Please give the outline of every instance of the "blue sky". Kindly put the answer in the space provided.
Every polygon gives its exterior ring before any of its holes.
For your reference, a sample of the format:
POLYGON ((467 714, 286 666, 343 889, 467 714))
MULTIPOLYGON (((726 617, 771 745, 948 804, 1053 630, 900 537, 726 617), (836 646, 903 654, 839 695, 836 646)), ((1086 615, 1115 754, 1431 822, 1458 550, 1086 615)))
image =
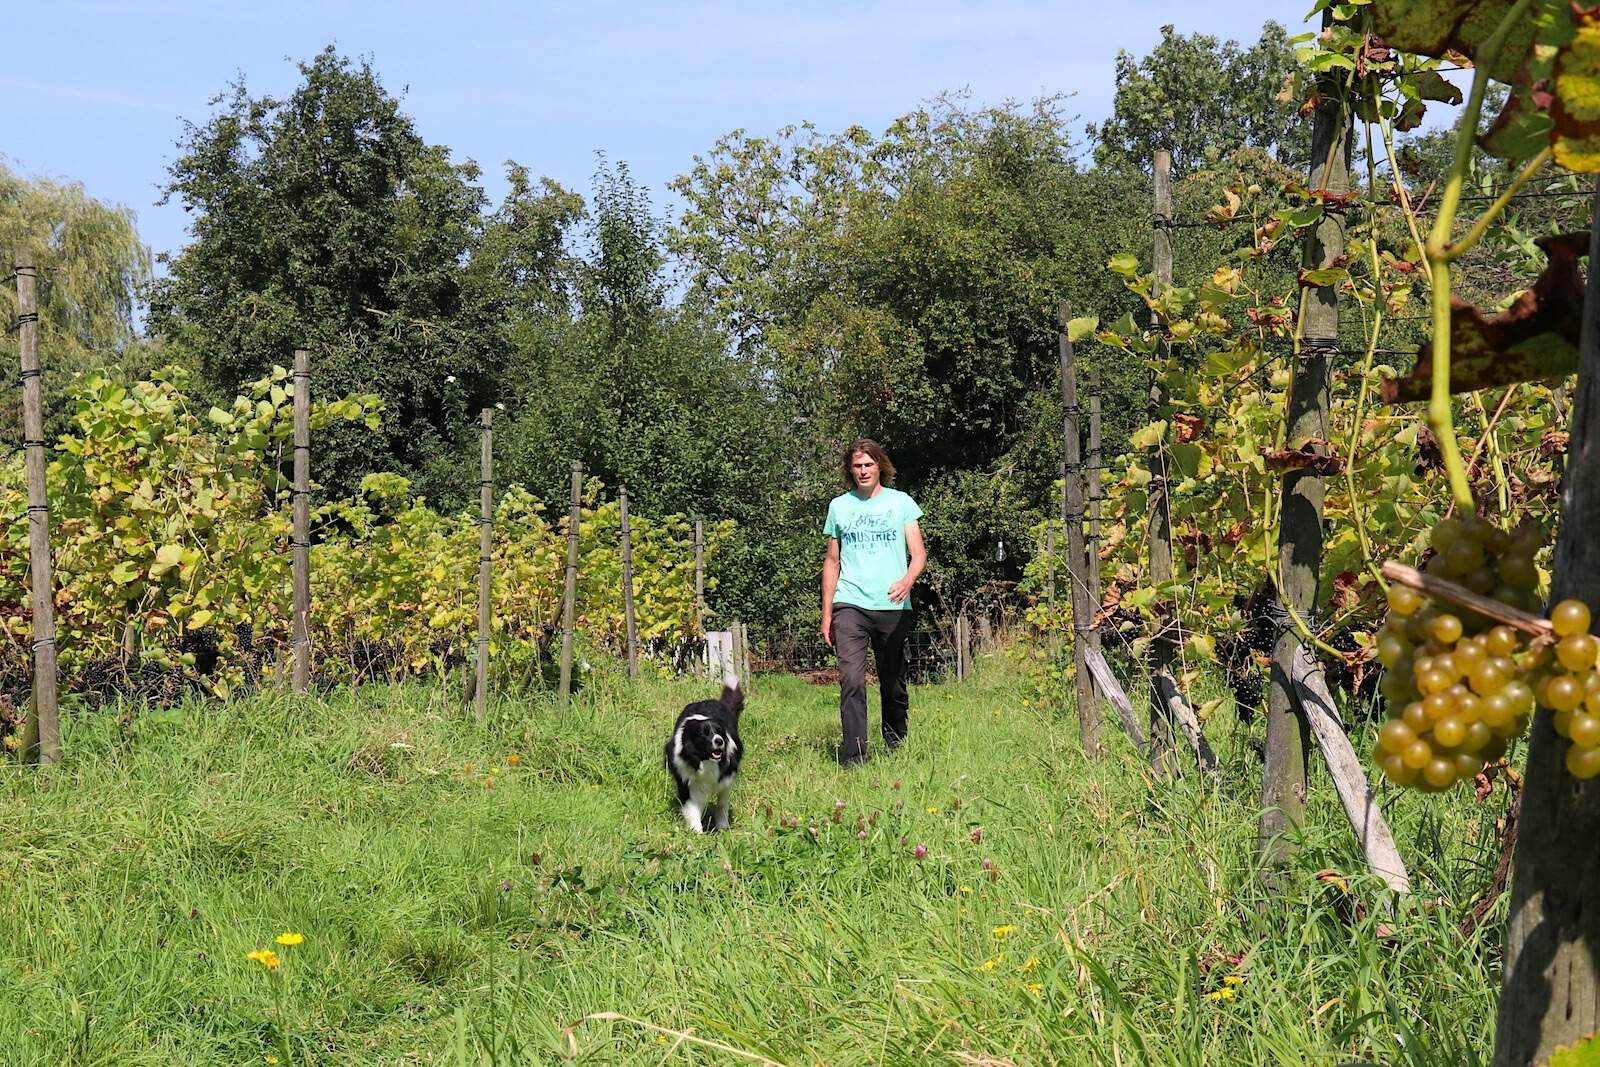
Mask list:
POLYGON ((944 90, 967 90, 980 105, 1074 92, 1069 109, 1096 120, 1109 111, 1117 50, 1143 54, 1156 44, 1161 24, 1252 43, 1268 18, 1298 31, 1309 0, 1244 0, 1210 6, 1164 0, 1093 3, 1000 2, 994 3, 632 3, 310 3, 78 2, 19 4, 6 14, 10 48, 0 74, 0 152, 8 166, 27 174, 80 180, 92 195, 135 209, 145 238, 157 252, 176 250, 187 239, 181 206, 154 206, 186 121, 204 122, 209 100, 242 74, 253 93, 288 93, 298 81, 295 65, 333 42, 344 54, 370 56, 387 89, 402 97, 422 136, 482 165, 491 198, 502 193, 501 162, 511 157, 586 194, 598 149, 628 163, 662 213, 672 206, 664 185, 724 133, 739 127, 761 134, 806 119, 828 132, 855 123, 875 130, 944 90))

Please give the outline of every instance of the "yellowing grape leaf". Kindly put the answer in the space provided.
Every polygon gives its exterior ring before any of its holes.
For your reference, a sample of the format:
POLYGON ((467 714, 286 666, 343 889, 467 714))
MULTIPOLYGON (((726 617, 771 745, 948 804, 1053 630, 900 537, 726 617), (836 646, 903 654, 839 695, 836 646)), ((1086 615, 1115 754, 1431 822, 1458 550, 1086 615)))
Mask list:
POLYGON ((1560 1048, 1547 1059, 1539 1067, 1600 1067, 1600 1034, 1593 1034, 1573 1044, 1560 1048))
MULTIPOLYGON (((1535 0, 1526 16, 1510 27, 1488 75, 1513 87, 1506 105, 1482 140, 1483 148, 1498 157, 1515 160, 1529 159, 1550 143, 1558 163, 1572 171, 1600 172, 1600 25, 1600 10, 1572 0, 1535 0)), ((1443 59, 1452 50, 1474 58, 1512 7, 1512 0, 1378 0, 1372 5, 1377 31, 1391 46, 1443 59)))
MULTIPOLYGON (((1575 372, 1585 286, 1579 271, 1579 258, 1587 253, 1588 233, 1574 233, 1542 238, 1536 242, 1548 257, 1548 264, 1532 288, 1522 293, 1507 311, 1490 317, 1463 299, 1451 298, 1451 392, 1464 392, 1562 376, 1575 372)), ((1424 342, 1419 348, 1417 364, 1405 378, 1383 380, 1380 393, 1386 403, 1405 403, 1425 400, 1431 395, 1432 343, 1424 342)))
POLYGON ((1554 92, 1550 107, 1554 128, 1554 153, 1556 162, 1570 170, 1585 173, 1600 172, 1600 9, 1592 7, 1581 9, 1574 5, 1571 15, 1574 33, 1571 41, 1559 50, 1554 62, 1554 92))
MULTIPOLYGON (((1440 58, 1452 51, 1473 57, 1513 6, 1513 0, 1377 0, 1371 5, 1376 31, 1391 48, 1440 58)), ((1532 46, 1537 30, 1535 19, 1529 17, 1509 31, 1497 62, 1489 71, 1491 77, 1507 83, 1515 76, 1521 59, 1532 46)), ((1552 0, 1536 0, 1535 9, 1547 6, 1552 0)))

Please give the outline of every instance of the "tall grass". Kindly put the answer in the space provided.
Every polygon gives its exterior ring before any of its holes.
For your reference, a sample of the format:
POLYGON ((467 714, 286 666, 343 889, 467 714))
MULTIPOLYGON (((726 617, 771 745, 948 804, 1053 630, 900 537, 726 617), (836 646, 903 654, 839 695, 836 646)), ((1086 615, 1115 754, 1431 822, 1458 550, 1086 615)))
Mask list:
POLYGON ((1097 765, 1083 761, 1069 713, 1024 706, 1021 685, 995 660, 972 683, 914 691, 911 740, 899 752, 846 772, 831 764, 837 692, 785 678, 758 679, 744 721, 749 753, 728 834, 694 837, 676 819, 659 751, 674 712, 707 685, 596 681, 563 719, 539 701, 501 703, 485 728, 437 689, 373 687, 301 706, 281 696, 131 715, 78 715, 67 722, 67 763, 45 779, 10 765, 0 768, 0 1062, 7 1064, 504 1064, 578 1062, 600 1064, 1459 1064, 1487 1062, 1502 915, 1465 939, 1455 928, 1492 870, 1500 799, 1392 797, 1388 808, 1419 893, 1400 908, 1363 871, 1325 777, 1315 780, 1302 848, 1282 894, 1267 895, 1252 864, 1259 765, 1249 728, 1218 721, 1209 728, 1225 764, 1225 791, 1209 793, 1196 773, 1158 784, 1124 747, 1097 765), (245 957, 260 946, 280 953, 275 971, 245 957), (1348 878, 1349 893, 1315 874, 1327 867, 1348 878), (274 945, 283 931, 304 933, 302 945, 274 945))

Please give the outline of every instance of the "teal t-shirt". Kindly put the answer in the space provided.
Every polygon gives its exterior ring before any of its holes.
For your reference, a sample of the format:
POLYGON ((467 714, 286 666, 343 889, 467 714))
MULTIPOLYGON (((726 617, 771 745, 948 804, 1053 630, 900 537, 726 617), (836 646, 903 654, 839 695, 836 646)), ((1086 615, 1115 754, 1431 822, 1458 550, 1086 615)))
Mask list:
POLYGON ((840 541, 840 575, 834 598, 834 604, 846 604, 869 610, 910 610, 910 596, 898 603, 887 598, 890 586, 906 574, 909 562, 904 528, 924 514, 909 495, 888 487, 880 487, 879 492, 869 499, 863 499, 849 491, 830 502, 823 535, 840 541))

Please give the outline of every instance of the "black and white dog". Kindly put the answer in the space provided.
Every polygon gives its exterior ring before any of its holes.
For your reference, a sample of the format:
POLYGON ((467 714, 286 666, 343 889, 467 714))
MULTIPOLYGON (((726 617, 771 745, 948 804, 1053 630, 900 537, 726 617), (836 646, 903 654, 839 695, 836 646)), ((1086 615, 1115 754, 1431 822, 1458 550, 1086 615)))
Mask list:
POLYGON ((705 832, 704 822, 709 810, 713 830, 725 830, 729 824, 730 795, 743 753, 739 732, 739 722, 744 700, 737 675, 729 671, 724 678, 724 689, 718 699, 698 701, 687 705, 678 716, 670 739, 665 746, 665 765, 675 780, 682 817, 695 833, 705 832))

